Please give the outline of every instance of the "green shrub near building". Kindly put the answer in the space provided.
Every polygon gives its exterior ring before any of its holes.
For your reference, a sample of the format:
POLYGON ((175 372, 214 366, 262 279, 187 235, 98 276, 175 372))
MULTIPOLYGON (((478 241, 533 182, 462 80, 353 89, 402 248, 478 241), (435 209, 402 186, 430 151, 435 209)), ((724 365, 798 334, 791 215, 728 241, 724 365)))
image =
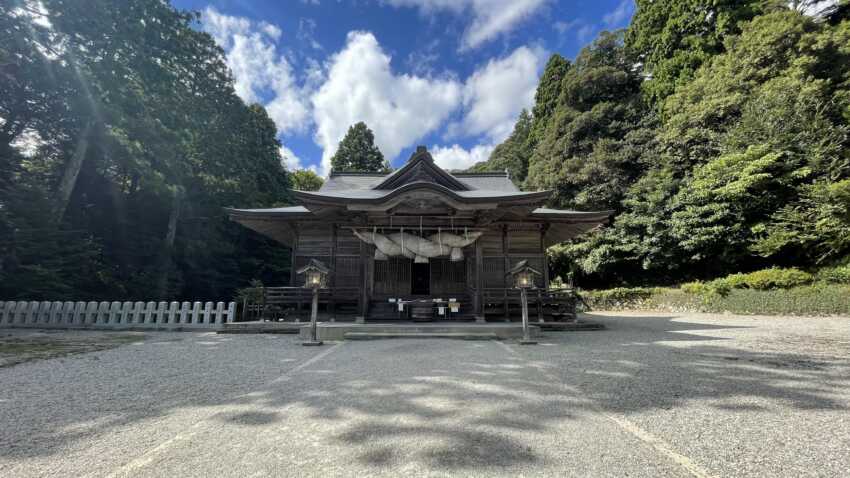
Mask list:
POLYGON ((845 266, 833 267, 821 269, 816 276, 817 280, 828 283, 846 284, 850 284, 850 266, 846 265, 845 266))
POLYGON ((842 266, 824 269, 815 274, 795 269, 772 268, 745 274, 741 273, 706 282, 694 282, 683 284, 678 288, 622 288, 594 291, 582 291, 581 296, 590 310, 659 310, 677 312, 699 312, 776 315, 850 315, 850 267, 842 266))

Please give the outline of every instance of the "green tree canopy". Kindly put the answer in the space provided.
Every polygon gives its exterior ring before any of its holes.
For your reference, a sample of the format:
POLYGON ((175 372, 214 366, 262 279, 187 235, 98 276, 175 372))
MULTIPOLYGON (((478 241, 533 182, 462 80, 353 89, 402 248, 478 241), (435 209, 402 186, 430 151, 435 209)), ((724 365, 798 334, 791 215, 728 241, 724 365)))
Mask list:
POLYGON ((282 168, 275 126, 262 107, 245 105, 236 95, 223 53, 208 34, 199 31, 195 13, 180 11, 160 0, 43 0, 43 11, 36 11, 17 1, 0 5, 0 54, 4 61, 0 114, 4 121, 0 138, 0 182, 11 187, 0 187, 0 295, 11 298, 55 299, 219 298, 255 277, 284 277, 289 258, 277 246, 224 220, 221 206, 270 205, 287 201, 288 176, 282 168), (249 252, 236 254, 234 250, 244 244, 249 252))
POLYGON ((313 171, 306 169, 294 170, 290 175, 293 189, 304 191, 316 191, 320 189, 324 182, 322 178, 313 171))
POLYGON ((335 171, 356 172, 384 172, 389 171, 390 167, 388 162, 374 143, 374 134, 364 122, 358 122, 350 127, 331 159, 331 166, 335 171))
POLYGON ((761 0, 636 0, 637 8, 626 34, 626 44, 638 57, 651 77, 643 86, 651 98, 660 100, 672 93, 677 86, 689 82, 699 67, 716 55, 725 51, 724 41, 727 36, 739 33, 739 24, 753 18, 764 10, 769 1, 761 0))
POLYGON ((532 122, 528 136, 526 149, 533 150, 545 134, 545 130, 551 116, 557 106, 563 80, 571 66, 570 62, 557 53, 550 57, 544 69, 535 93, 535 101, 532 111, 532 122))
POLYGON ((583 49, 572 67, 567 70, 561 81, 557 104, 546 123, 545 133, 534 149, 529 162, 526 184, 530 189, 554 189, 553 205, 561 207, 576 207, 606 209, 617 208, 623 193, 645 167, 642 163, 643 149, 651 147, 653 136, 635 125, 651 128, 652 117, 646 115, 640 93, 640 77, 634 70, 622 40, 622 32, 605 32, 591 45, 583 49))
MULTIPOLYGON (((584 284, 648 284, 706 278, 775 265, 806 268, 848 261, 846 185, 850 172, 850 24, 846 0, 813 17, 819 2, 671 0, 638 2, 638 10, 623 40, 615 33, 604 32, 578 55, 557 83, 557 100, 539 125, 533 116, 530 137, 538 126, 544 131, 537 142, 527 141, 525 150, 517 148, 516 140, 528 120, 521 117, 514 134, 495 150, 490 164, 529 154, 526 188, 555 190, 551 206, 584 209, 612 209, 616 212, 612 225, 550 249, 554 275, 579 275, 584 284)), ((550 79, 545 73, 537 90, 552 93, 550 79)))

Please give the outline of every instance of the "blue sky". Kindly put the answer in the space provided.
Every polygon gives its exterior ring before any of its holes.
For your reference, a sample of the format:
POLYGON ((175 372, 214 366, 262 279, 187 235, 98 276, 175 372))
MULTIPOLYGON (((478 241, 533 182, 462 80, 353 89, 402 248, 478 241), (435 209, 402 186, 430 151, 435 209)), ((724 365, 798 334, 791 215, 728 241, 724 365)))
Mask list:
POLYGON ((626 26, 634 10, 633 0, 284 0, 172 0, 176 7, 202 12, 202 26, 223 47, 236 82, 237 93, 246 101, 264 104, 277 125, 288 168, 310 167, 326 175, 330 157, 350 124, 364 120, 375 132, 376 142, 395 167, 402 164, 418 143, 428 146, 438 163, 447 168, 465 168, 488 157, 490 150, 508 135, 520 110, 531 106, 538 77, 549 55, 556 52, 571 59, 602 30, 626 26))

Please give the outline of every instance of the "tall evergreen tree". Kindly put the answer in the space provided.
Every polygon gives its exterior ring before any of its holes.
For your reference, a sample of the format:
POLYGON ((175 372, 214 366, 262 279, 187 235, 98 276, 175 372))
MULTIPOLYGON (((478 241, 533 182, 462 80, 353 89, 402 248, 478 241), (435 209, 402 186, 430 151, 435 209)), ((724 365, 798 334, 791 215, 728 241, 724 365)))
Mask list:
POLYGON ((532 121, 527 141, 527 148, 532 151, 542 138, 545 132, 546 127, 558 103, 558 99, 561 91, 561 83, 571 67, 570 62, 555 52, 549 59, 541 76, 535 95, 535 103, 532 110, 532 121))
POLYGON ((753 18, 770 7, 771 2, 764 0, 636 0, 637 8, 626 34, 626 44, 635 54, 651 78, 643 86, 649 97, 655 101, 663 99, 672 93, 677 86, 689 82, 699 67, 716 55, 725 51, 724 41, 726 37, 740 33, 740 24, 753 18))
POLYGON ((527 186, 532 189, 551 189, 555 191, 552 201, 554 206, 602 209, 617 209, 625 191, 645 168, 643 150, 653 143, 652 117, 646 115, 640 93, 640 77, 632 67, 632 61, 623 45, 622 32, 609 33, 605 32, 591 45, 583 49, 562 80, 557 103, 546 125, 545 133, 534 150, 528 168, 527 186))
POLYGON ((331 166, 335 171, 358 172, 384 172, 389 171, 390 167, 383 155, 374 142, 374 134, 364 122, 358 122, 350 127, 342 141, 338 144, 338 149, 331 159, 331 166))

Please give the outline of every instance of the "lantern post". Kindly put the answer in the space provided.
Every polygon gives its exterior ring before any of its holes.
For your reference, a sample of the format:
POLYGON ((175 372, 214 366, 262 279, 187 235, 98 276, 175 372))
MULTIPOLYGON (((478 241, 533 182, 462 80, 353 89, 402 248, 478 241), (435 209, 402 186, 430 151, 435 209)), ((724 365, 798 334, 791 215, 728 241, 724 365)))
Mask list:
POLYGON ((522 345, 534 345, 538 342, 530 337, 529 324, 527 290, 535 288, 534 277, 542 274, 528 264, 527 260, 522 260, 515 265, 508 273, 513 279, 514 287, 520 290, 522 317, 523 338, 518 342, 522 345))
POLYGON ((309 340, 302 342, 302 346, 318 346, 323 345, 322 341, 318 340, 317 333, 318 298, 320 289, 325 288, 330 270, 320 261, 312 258, 309 263, 297 271, 297 274, 304 274, 305 278, 305 283, 304 287, 312 290, 312 303, 310 327, 310 336, 309 340))

